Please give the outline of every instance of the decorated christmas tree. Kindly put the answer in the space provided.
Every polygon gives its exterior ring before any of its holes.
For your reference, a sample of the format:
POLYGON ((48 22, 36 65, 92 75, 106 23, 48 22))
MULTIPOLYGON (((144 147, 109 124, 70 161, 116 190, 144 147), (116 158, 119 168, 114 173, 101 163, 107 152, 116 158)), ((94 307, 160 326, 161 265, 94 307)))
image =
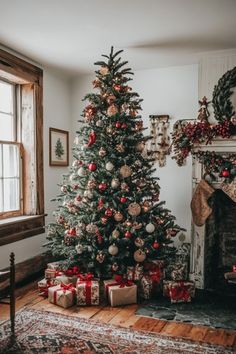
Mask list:
POLYGON ((175 248, 168 246, 173 242, 172 238, 179 232, 180 228, 175 222, 175 218, 168 210, 163 207, 164 202, 159 202, 159 191, 158 178, 153 177, 154 170, 152 161, 142 156, 146 141, 151 138, 143 135, 143 123, 138 113, 141 109, 141 100, 128 84, 133 74, 130 68, 126 68, 127 61, 122 61, 119 55, 123 51, 114 52, 112 47, 110 55, 103 55, 104 60, 94 63, 100 67, 96 72, 96 77, 93 83, 96 93, 87 94, 84 99, 87 103, 82 115, 82 126, 77 134, 73 151, 74 160, 69 173, 62 182, 60 195, 55 199, 58 203, 58 207, 55 212, 56 222, 49 225, 48 232, 48 246, 53 255, 58 256, 66 260, 68 266, 79 265, 85 271, 89 271, 100 276, 108 276, 113 272, 121 274, 125 274, 127 266, 131 266, 148 260, 168 258, 175 248))

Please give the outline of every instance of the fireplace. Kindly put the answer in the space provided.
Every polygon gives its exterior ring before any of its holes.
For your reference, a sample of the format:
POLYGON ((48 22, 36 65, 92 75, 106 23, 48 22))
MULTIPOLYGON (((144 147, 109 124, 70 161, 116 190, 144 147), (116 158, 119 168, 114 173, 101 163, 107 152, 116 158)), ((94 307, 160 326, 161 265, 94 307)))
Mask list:
MULTIPOLYGON (((227 283, 224 277, 224 273, 232 270, 232 265, 236 263, 236 203, 220 189, 221 179, 217 177, 216 181, 208 180, 209 183, 215 190, 208 202, 212 209, 212 213, 208 218, 204 226, 198 227, 192 223, 192 235, 191 244, 192 248, 191 257, 190 278, 196 282, 196 288, 203 289, 215 290, 223 292, 230 291, 234 288, 227 283)), ((224 153, 228 152, 231 153, 236 151, 236 138, 225 141, 222 139, 216 140, 209 146, 201 146, 201 150, 210 150, 224 153)), ((193 192, 204 174, 203 166, 198 161, 193 161, 193 192)))

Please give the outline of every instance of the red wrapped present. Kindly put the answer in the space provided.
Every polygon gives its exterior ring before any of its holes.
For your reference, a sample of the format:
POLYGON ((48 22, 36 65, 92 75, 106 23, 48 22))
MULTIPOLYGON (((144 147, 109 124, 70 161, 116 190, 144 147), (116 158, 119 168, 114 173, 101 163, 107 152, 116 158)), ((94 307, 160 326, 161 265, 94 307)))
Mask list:
POLYGON ((190 302, 193 297, 194 297, 195 293, 195 283, 191 281, 172 281, 164 280, 163 283, 163 295, 171 299, 171 303, 190 302))
POLYGON ((76 285, 77 293, 77 305, 99 305, 99 284, 98 280, 94 279, 94 278, 93 274, 89 273, 84 275, 80 274, 78 277, 76 285))
POLYGON ((236 265, 233 265, 232 268, 233 272, 236 273, 236 265))
POLYGON ((38 287, 39 295, 46 297, 48 297, 48 290, 51 286, 52 287, 56 285, 55 279, 45 279, 45 278, 41 280, 38 283, 38 287))
POLYGON ((55 304, 64 308, 67 308, 73 306, 76 302, 76 290, 73 284, 61 284, 49 288, 48 293, 48 298, 51 303, 55 304))
POLYGON ((118 306, 123 305, 132 304, 137 302, 137 287, 134 283, 133 281, 125 279, 121 275, 117 275, 113 278, 115 279, 106 280, 104 281, 104 285, 107 298, 111 306, 118 306))

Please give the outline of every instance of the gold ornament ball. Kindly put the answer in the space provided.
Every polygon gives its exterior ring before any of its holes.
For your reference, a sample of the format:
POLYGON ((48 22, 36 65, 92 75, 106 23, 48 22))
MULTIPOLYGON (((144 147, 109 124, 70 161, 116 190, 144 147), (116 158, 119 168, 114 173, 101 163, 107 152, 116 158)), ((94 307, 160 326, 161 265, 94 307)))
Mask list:
POLYGON ((123 165, 120 169, 120 173, 123 178, 127 178, 131 176, 132 172, 131 168, 127 165, 123 165))
POLYGON ((145 147, 145 143, 142 141, 143 142, 139 142, 136 146, 136 151, 141 152, 143 151, 145 147))
POLYGON ((114 219, 119 222, 120 221, 123 219, 123 215, 119 212, 116 212, 114 215, 114 219))
POLYGON ((138 238, 135 239, 135 243, 134 241, 136 247, 140 247, 140 248, 144 246, 144 240, 138 237, 138 238))
POLYGON ((107 115, 110 117, 116 114, 117 112, 118 114, 118 109, 116 105, 112 104, 109 108, 108 106, 107 113, 107 115))
POLYGON ((123 153, 125 150, 125 148, 123 144, 117 144, 116 146, 116 150, 121 153, 123 153))
POLYGON ((105 258, 105 255, 104 254, 100 252, 100 253, 97 254, 96 259, 100 264, 104 262, 105 258))
POLYGON ((111 182, 111 187, 114 188, 118 188, 120 184, 120 182, 118 178, 113 178, 111 182))
POLYGON ((143 262, 146 258, 146 256, 145 252, 144 252, 141 250, 136 250, 134 253, 134 260, 139 263, 143 262))
POLYGON ((108 250, 109 254, 111 254, 113 256, 117 255, 119 251, 118 247, 114 244, 113 244, 109 246, 108 250))
POLYGON ((129 215, 134 216, 136 216, 140 215, 141 211, 141 208, 139 204, 134 202, 135 203, 131 203, 128 207, 128 211, 129 215))
POLYGON ((118 238, 119 238, 120 233, 116 228, 114 231, 113 229, 112 236, 112 237, 117 239, 118 238))

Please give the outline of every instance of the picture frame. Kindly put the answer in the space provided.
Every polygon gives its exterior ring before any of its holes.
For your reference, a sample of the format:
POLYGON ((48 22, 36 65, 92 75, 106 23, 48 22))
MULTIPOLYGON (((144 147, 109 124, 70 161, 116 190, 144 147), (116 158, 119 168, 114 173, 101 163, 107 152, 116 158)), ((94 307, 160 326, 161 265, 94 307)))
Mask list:
POLYGON ((68 166, 69 164, 69 132, 64 130, 53 128, 49 128, 49 165, 52 166, 68 166))

